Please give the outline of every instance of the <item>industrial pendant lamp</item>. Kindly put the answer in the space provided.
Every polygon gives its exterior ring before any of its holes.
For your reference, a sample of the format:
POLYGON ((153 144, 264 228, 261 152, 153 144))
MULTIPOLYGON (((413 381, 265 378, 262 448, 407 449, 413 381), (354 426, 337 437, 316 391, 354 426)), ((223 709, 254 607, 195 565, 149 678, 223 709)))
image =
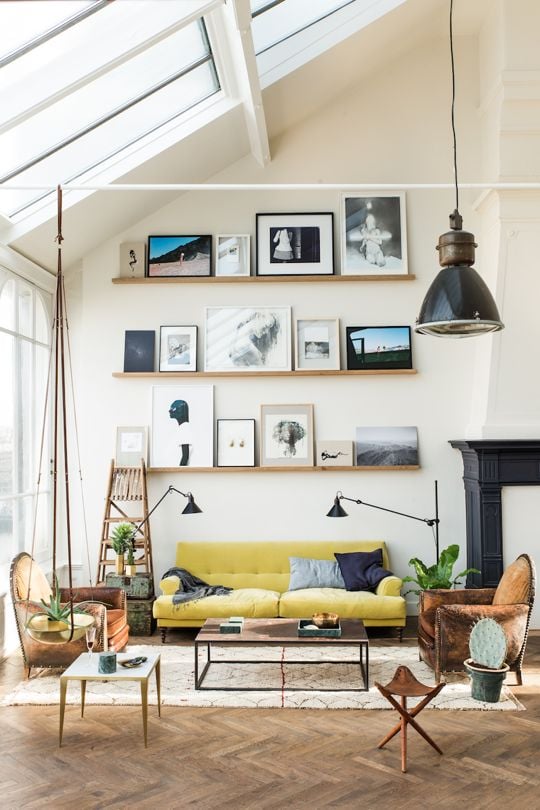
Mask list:
POLYGON ((455 74, 453 44, 453 0, 450 0, 450 44, 452 87, 451 119, 453 138, 454 171, 456 206, 450 217, 450 230, 440 236, 437 248, 439 252, 439 262, 442 268, 429 288, 423 301, 414 331, 439 337, 470 337, 500 330, 504 328, 495 302, 486 284, 473 267, 477 245, 473 234, 462 230, 462 218, 459 212, 459 199, 456 134, 454 116, 455 94, 455 74))

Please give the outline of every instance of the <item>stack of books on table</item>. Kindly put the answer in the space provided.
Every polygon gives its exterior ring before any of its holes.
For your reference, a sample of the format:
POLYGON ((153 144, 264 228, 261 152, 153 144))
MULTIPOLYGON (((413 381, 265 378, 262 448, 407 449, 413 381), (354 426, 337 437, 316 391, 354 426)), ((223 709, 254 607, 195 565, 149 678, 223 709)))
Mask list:
POLYGON ((242 629, 243 629, 244 619, 243 617, 230 617, 227 621, 220 624, 220 633, 241 633, 242 629))

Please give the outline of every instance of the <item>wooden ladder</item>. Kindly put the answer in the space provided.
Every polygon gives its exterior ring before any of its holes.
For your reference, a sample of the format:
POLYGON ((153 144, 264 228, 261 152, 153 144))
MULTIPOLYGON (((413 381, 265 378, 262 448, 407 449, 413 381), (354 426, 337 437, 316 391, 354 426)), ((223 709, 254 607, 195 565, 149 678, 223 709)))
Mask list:
MULTIPOLYGON (((104 583, 108 567, 114 567, 116 563, 116 556, 109 554, 112 550, 110 535, 115 524, 124 523, 134 523, 134 528, 148 517, 148 507, 146 473, 146 466, 142 458, 139 467, 123 467, 115 466, 114 460, 111 461, 101 538, 97 577, 97 584, 104 583), (130 514, 133 503, 137 504, 138 514, 130 514)), ((137 531, 135 543, 135 565, 148 573, 153 574, 150 527, 148 522, 137 531)))

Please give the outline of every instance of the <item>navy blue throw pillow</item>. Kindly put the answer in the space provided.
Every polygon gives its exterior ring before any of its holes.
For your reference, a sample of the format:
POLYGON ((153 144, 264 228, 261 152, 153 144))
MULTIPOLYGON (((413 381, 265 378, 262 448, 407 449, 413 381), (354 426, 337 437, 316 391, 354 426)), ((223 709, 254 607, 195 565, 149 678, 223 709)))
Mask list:
POLYGON ((334 553, 341 571, 347 591, 375 590, 380 581, 393 573, 382 567, 383 557, 381 548, 369 552, 334 553))

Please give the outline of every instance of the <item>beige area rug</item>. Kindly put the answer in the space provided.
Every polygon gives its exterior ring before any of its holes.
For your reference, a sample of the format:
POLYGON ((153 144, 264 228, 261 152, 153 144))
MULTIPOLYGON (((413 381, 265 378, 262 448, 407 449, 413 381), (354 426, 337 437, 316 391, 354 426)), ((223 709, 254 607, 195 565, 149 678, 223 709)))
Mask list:
MULTIPOLYGON (((385 684, 390 681, 398 665, 406 664, 421 682, 433 685, 433 672, 423 663, 419 662, 417 648, 404 646, 378 647, 370 644, 369 665, 369 679, 371 687, 368 692, 339 692, 340 687, 360 684, 358 665, 302 664, 287 665, 287 661, 322 660, 325 652, 318 648, 274 648, 212 649, 212 659, 269 660, 273 663, 219 663, 211 665, 203 686, 217 685, 231 687, 234 691, 203 691, 194 689, 194 651, 192 646, 172 646, 128 645, 129 656, 161 654, 162 705, 167 706, 275 708, 348 709, 390 709, 389 704, 373 685, 375 680, 385 684), (277 691, 242 691, 239 686, 278 687, 277 691), (307 687, 301 691, 287 690, 292 686, 307 687), (320 691, 321 688, 332 688, 336 691, 320 691)), ((508 688, 504 687, 500 702, 495 704, 479 702, 471 698, 468 678, 457 673, 428 707, 435 709, 508 711, 523 710, 523 706, 508 688)), ((59 672, 43 670, 28 681, 23 681, 2 701, 2 705, 54 705, 59 703, 59 672)), ((103 705, 139 705, 140 689, 138 682, 87 682, 86 704, 103 705)), ((354 649, 336 646, 331 651, 333 660, 349 660, 354 657, 354 649)), ((67 702, 74 705, 80 703, 80 684, 72 681, 68 686, 67 702)), ((149 702, 156 705, 155 677, 151 675, 149 702)), ((206 652, 200 651, 201 668, 206 652)))

